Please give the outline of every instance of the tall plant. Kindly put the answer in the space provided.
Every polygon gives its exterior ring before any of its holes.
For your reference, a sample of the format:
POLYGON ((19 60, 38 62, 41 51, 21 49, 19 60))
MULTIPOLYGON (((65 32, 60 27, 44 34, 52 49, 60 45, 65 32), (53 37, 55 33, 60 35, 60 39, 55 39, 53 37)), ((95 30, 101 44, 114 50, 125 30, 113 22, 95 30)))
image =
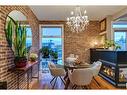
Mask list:
POLYGON ((16 24, 15 31, 14 42, 13 43, 15 52, 15 56, 21 57, 25 57, 27 52, 26 45, 26 26, 21 26, 18 21, 16 24))
POLYGON ((16 21, 12 18, 9 16, 8 15, 9 21, 7 22, 6 31, 5 29, 6 35, 6 37, 9 45, 11 48, 13 44, 14 50, 14 52, 15 56, 22 57, 26 56, 27 51, 26 46, 26 26, 22 25, 17 21, 16 21))
POLYGON ((26 46, 26 26, 22 25, 17 21, 16 22, 13 18, 9 17, 10 18, 8 24, 7 23, 6 34, 7 40, 9 45, 13 48, 15 56, 15 60, 14 60, 17 67, 22 67, 26 66, 27 60, 26 55, 27 51, 26 46))

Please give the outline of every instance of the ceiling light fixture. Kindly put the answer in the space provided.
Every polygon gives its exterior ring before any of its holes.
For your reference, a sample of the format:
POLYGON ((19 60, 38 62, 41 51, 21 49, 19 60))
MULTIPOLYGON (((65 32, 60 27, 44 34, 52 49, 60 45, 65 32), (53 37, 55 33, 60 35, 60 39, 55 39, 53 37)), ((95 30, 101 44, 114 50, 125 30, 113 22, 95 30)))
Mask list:
POLYGON ((80 7, 76 7, 74 11, 71 11, 71 17, 67 17, 67 24, 71 30, 71 31, 79 33, 77 32, 81 32, 84 31, 87 27, 89 23, 88 16, 86 14, 86 9, 82 14, 80 7))

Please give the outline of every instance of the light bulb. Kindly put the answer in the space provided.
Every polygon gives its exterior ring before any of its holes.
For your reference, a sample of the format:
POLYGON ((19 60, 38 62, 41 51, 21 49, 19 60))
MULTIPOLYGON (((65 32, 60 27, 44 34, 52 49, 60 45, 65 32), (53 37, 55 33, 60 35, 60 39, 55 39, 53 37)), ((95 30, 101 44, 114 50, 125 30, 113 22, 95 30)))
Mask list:
POLYGON ((69 21, 69 18, 67 18, 67 21, 69 21))
POLYGON ((71 15, 75 14, 73 13, 75 12, 71 11, 71 15))
POLYGON ((85 9, 84 14, 86 14, 87 13, 85 9))

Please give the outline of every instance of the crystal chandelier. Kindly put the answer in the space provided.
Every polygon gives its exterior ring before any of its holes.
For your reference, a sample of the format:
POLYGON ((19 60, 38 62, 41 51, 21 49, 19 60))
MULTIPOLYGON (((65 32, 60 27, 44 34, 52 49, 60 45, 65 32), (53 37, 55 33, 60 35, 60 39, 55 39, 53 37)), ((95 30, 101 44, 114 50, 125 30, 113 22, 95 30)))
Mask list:
POLYGON ((71 17, 68 17, 67 20, 67 24, 71 30, 71 31, 79 33, 77 32, 81 32, 84 31, 87 27, 89 23, 88 16, 86 15, 86 11, 85 9, 84 13, 82 13, 80 7, 76 7, 73 13, 73 10, 71 13, 71 17))

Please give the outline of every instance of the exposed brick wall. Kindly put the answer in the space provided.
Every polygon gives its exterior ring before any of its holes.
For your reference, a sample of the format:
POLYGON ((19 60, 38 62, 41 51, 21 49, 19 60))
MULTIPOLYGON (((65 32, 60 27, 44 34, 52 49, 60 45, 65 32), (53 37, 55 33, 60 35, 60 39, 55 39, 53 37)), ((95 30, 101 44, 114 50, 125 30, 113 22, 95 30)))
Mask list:
MULTIPOLYGON (((29 24, 32 29, 32 45, 35 47, 39 48, 39 27, 38 20, 31 10, 28 6, 0 6, 0 81, 4 81, 3 80, 8 82, 8 89, 15 89, 16 87, 16 83, 17 85, 16 80, 18 79, 16 79, 17 77, 15 73, 8 71, 8 69, 12 67, 14 64, 14 55, 11 49, 11 48, 8 47, 8 44, 6 40, 4 28, 5 28, 6 20, 7 16, 11 11, 16 10, 22 12, 26 17, 29 24)), ((24 79, 21 81, 25 81, 24 75, 20 77, 24 79)), ((26 86, 21 86, 24 88, 26 88, 26 86)), ((23 83, 22 85, 24 85, 23 83)))
POLYGON ((99 45, 99 35, 100 29, 99 22, 97 21, 90 21, 89 26, 88 25, 87 30, 80 33, 74 33, 69 30, 67 26, 68 25, 65 25, 64 30, 64 58, 67 58, 65 57, 70 56, 68 55, 72 53, 78 55, 80 56, 78 57, 82 60, 81 61, 89 62, 89 58, 90 54, 89 49, 93 47, 94 45, 94 41, 98 42, 99 45))

